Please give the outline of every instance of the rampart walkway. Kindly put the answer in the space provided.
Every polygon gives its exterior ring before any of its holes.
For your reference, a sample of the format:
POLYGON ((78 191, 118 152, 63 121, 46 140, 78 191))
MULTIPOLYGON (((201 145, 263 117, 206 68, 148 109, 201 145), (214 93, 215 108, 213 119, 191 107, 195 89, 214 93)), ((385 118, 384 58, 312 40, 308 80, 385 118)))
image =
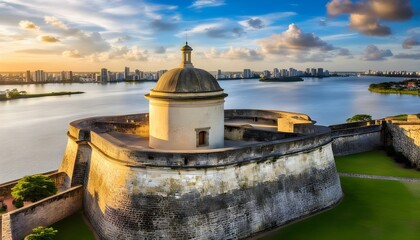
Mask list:
POLYGON ((361 178, 369 179, 388 180, 405 182, 420 182, 420 179, 418 178, 411 178, 399 177, 389 176, 371 175, 362 174, 350 173, 339 173, 339 176, 342 177, 342 176, 346 177, 361 178))

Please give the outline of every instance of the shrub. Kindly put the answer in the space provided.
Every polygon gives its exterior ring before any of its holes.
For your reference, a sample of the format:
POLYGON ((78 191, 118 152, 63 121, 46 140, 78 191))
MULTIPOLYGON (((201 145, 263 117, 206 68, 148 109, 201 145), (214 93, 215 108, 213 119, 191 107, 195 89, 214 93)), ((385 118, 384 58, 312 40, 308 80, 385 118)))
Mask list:
POLYGON ((34 202, 55 194, 57 191, 54 181, 48 177, 43 175, 33 175, 29 176, 26 176, 20 180, 18 182, 12 189, 12 195, 16 201, 30 201, 34 202))
POLYGON ((20 200, 14 199, 12 203, 16 208, 20 208, 23 207, 24 203, 23 204, 23 200, 20 200))
POLYGON ((53 240, 55 235, 58 231, 50 227, 50 228, 40 226, 33 229, 32 228, 32 233, 25 237, 24 240, 53 240))
POLYGON ((3 212, 7 210, 7 206, 8 205, 4 204, 4 202, 0 202, 0 212, 3 212))
POLYGON ((365 114, 357 114, 352 117, 347 119, 346 122, 350 123, 352 122, 356 122, 371 121, 372 119, 373 118, 369 115, 365 114))

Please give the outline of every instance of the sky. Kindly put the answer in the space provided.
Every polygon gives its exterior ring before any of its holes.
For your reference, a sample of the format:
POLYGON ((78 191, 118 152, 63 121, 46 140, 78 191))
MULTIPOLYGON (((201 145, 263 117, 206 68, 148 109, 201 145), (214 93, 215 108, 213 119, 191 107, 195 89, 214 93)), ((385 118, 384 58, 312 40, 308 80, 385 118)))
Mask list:
POLYGON ((99 71, 102 66, 112 71, 123 71, 124 66, 145 71, 153 71, 178 67, 181 60, 180 48, 188 41, 193 50, 192 59, 194 66, 208 70, 237 71, 247 68, 258 71, 276 68, 293 68, 301 69, 322 67, 331 71, 398 70, 420 71, 420 1, 396 0, 263 0, 256 1, 234 0, 91 0, 87 1, 79 0, 0 0, 0 71, 21 71, 42 69, 46 71, 99 71))

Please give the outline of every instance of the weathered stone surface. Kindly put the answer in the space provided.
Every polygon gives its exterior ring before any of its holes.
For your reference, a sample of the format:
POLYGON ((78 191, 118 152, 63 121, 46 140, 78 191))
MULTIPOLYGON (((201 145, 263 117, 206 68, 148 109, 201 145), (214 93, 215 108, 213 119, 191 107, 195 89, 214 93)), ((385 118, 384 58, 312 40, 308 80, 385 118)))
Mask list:
POLYGON ((268 158, 260 161, 228 166, 196 169, 142 168, 123 167, 117 162, 110 160, 98 151, 93 150, 84 202, 87 215, 102 239, 157 239, 162 238, 169 239, 219 239, 242 238, 271 227, 277 226, 328 207, 337 202, 342 196, 341 188, 331 150, 331 143, 308 152, 268 158))
POLYGON ((392 136, 392 144, 396 151, 402 152, 404 156, 405 156, 414 164, 420 169, 420 122, 414 123, 392 123, 388 122, 387 125, 388 130, 392 136))
POLYGON ((332 134, 333 142, 332 146, 333 152, 335 156, 343 156, 363 152, 369 151, 380 148, 383 144, 382 135, 382 125, 371 125, 370 126, 371 122, 364 122, 360 123, 353 123, 330 126, 331 129, 333 129, 332 134))
POLYGON ((2 215, 2 239, 6 240, 18 240, 22 239, 32 231, 32 229, 38 226, 48 226, 77 212, 82 209, 83 186, 78 186, 37 202, 33 204, 2 215))
MULTIPOLYGON (((328 128, 309 124, 297 125, 301 134, 278 133, 268 131, 260 132, 256 129, 244 129, 232 132, 232 138, 245 139, 258 142, 245 146, 191 151, 166 151, 128 145, 112 137, 107 131, 132 132, 138 127, 137 119, 145 119, 145 114, 125 116, 82 120, 74 122, 69 131, 69 141, 61 169, 67 173, 69 183, 79 182, 83 178, 85 188, 83 201, 85 212, 97 233, 103 239, 230 239, 243 238, 265 229, 281 225, 289 221, 306 216, 331 206, 343 196, 332 153, 330 132, 328 128), (119 124, 126 121, 130 124, 119 124)), ((275 123, 280 116, 293 116, 310 120, 306 115, 272 111, 244 110, 227 110, 228 118, 252 119, 256 121, 267 121, 275 123)))

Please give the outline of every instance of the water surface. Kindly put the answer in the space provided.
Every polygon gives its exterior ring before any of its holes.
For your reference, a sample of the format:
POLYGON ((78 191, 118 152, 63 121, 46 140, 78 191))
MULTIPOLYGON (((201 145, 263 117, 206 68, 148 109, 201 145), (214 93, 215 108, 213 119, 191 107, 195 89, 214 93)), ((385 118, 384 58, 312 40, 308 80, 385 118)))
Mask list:
MULTIPOLYGON (((26 174, 30 174, 57 169, 62 159, 67 140, 66 134, 69 122, 81 118, 105 115, 118 115, 148 112, 148 101, 143 97, 156 84, 153 82, 140 83, 94 84, 55 84, 33 85, 0 85, 0 90, 17 88, 32 93, 40 93, 58 91, 83 91, 87 93, 77 95, 22 99, 0 102, 0 183, 18 178, 26 174)), ((226 99, 225 108, 243 108, 279 110, 303 113, 307 114, 319 124, 326 125, 341 123, 347 118, 359 113, 369 114, 376 118, 406 113, 420 113, 420 97, 407 95, 387 95, 372 93, 367 90, 369 84, 387 81, 399 81, 403 78, 365 77, 344 77, 342 78, 305 78, 304 82, 275 83, 261 82, 255 79, 245 80, 233 80, 219 81, 221 85, 229 95, 226 99)))

